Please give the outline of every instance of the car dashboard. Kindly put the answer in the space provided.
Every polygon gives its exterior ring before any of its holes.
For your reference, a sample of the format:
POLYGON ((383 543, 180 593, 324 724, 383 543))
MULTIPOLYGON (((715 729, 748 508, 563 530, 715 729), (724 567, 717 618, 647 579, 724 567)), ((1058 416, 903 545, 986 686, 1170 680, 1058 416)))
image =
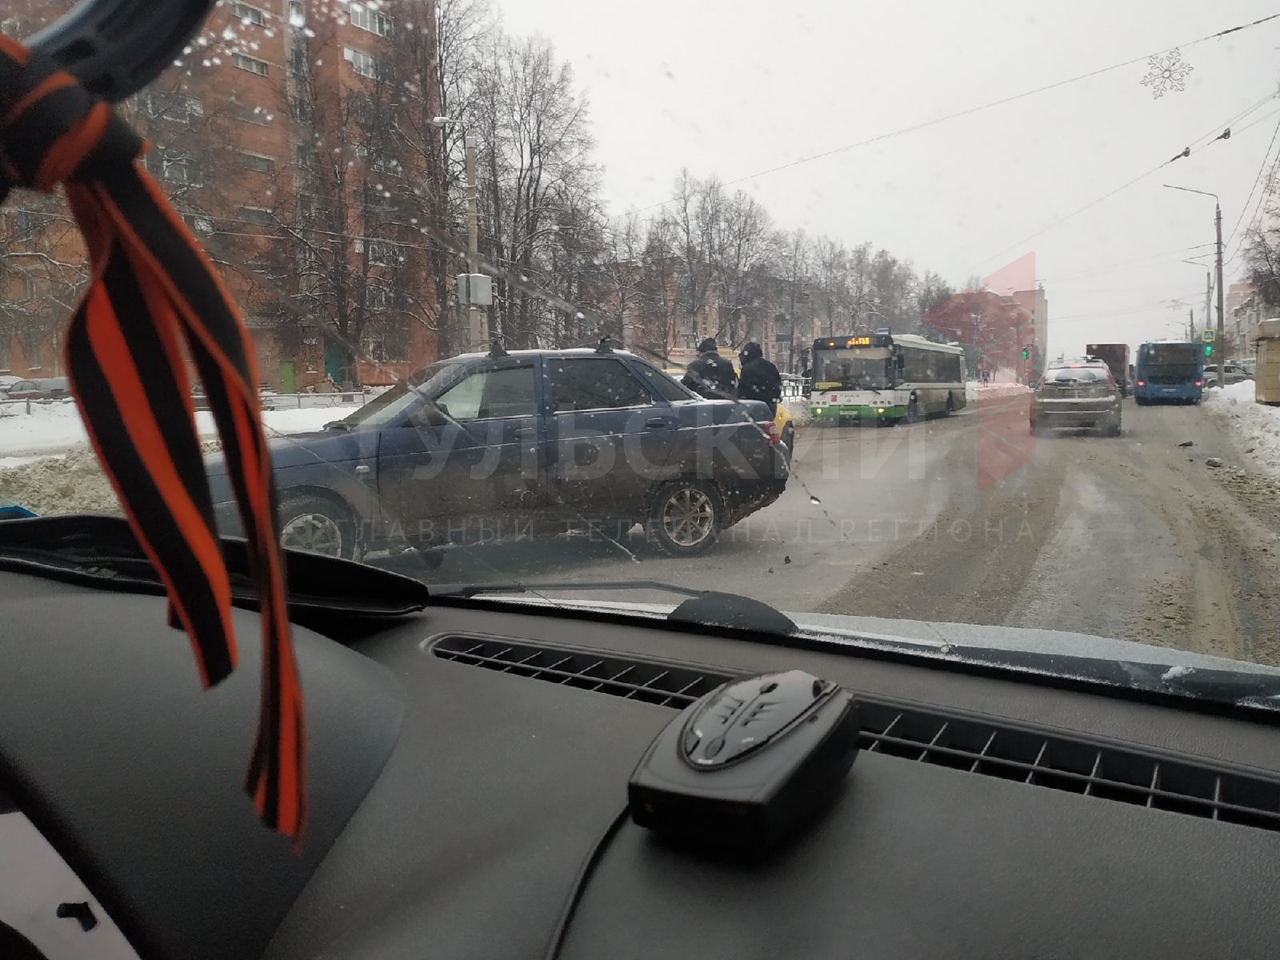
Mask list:
MULTIPOLYGON (((1131 957, 1273 956, 1280 945, 1280 731, 1263 723, 987 673, 966 674, 896 658, 786 646, 720 631, 475 601, 450 603, 333 642, 300 628, 295 642, 308 703, 315 810, 302 856, 258 826, 235 781, 252 724, 258 679, 242 668, 221 688, 201 694, 183 637, 164 625, 163 600, 0 574, 0 596, 39 598, 43 622, 29 603, 2 601, 12 628, 0 644, 1 677, 21 666, 22 694, 0 698, 0 747, 10 788, 45 813, 34 818, 145 956, 216 958, 537 958, 950 956, 1131 957), (730 677, 796 668, 842 684, 858 698, 862 748, 835 803, 777 851, 733 858, 685 848, 619 819, 636 760, 681 708, 730 677), (123 658, 186 678, 193 691, 165 702, 172 730, 154 731, 156 703, 138 673, 117 684, 96 682, 123 658), (183 746, 198 732, 219 738, 215 750, 183 746), (55 658, 22 654, 32 641, 55 645, 55 658), (38 785, 57 777, 71 784, 59 800, 38 785), (75 691, 58 710, 46 703, 57 688, 75 691), (182 771, 177 783, 156 783, 168 768, 182 771), (70 724, 97 729, 80 744, 70 724), (20 710, 43 712, 40 723, 22 721, 20 710), (92 636, 78 617, 96 610, 92 636)), ((242 663, 255 663, 255 617, 238 609, 242 663)))

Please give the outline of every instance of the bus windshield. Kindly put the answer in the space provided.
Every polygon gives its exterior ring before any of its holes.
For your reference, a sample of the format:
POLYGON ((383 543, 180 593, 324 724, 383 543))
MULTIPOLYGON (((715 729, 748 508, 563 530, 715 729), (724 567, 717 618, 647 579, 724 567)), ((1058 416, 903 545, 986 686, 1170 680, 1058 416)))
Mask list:
POLYGON ((886 389, 892 386, 889 348, 871 348, 865 349, 815 350, 813 377, 814 388, 820 390, 847 389, 886 389))

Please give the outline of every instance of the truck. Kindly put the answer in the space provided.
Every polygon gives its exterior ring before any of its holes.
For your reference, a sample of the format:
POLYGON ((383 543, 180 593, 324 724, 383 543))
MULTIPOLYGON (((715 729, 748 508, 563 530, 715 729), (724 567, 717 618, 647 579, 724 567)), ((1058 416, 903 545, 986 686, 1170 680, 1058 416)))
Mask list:
POLYGON ((1107 365, 1120 391, 1122 398, 1130 395, 1129 371, 1130 367, 1129 358, 1130 349, 1128 344, 1089 344, 1086 351, 1087 355, 1103 360, 1107 365))

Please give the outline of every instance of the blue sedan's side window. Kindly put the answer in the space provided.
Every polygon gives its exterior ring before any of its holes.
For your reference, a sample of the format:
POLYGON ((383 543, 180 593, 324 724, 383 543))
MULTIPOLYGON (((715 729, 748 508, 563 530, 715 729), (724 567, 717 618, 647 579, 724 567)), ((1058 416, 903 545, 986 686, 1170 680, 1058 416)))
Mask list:
POLYGON ((555 412, 581 411, 625 408, 649 405, 654 402, 647 389, 625 365, 613 358, 553 358, 548 360, 551 383, 551 393, 555 412))
POLYGON ((534 368, 531 364, 478 371, 467 377, 446 391, 436 400, 436 404, 443 412, 457 420, 489 419, 534 416, 536 407, 534 368))

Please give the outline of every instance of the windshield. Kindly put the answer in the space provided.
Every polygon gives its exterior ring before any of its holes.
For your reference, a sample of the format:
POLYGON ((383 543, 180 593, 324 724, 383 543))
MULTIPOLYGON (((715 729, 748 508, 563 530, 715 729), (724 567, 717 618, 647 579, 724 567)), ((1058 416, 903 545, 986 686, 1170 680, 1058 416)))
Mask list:
POLYGON ((869 350, 816 351, 813 376, 815 388, 819 390, 843 389, 848 390, 889 388, 891 366, 888 349, 874 348, 869 350))
MULTIPOLYGON (((636 582, 751 597, 808 623, 849 617, 877 636, 971 624, 1007 648, 1038 643, 1034 631, 1132 641, 1171 659, 1188 652, 1280 665, 1280 272, 1280 112, 1275 64, 1280 22, 1260 0, 1225 5, 1157 2, 852 4, 819 0, 783 10, 754 0, 656 1, 606 17, 589 0, 226 0, 157 80, 117 109, 149 146, 139 161, 210 258, 244 322, 271 448, 282 544, 401 571, 436 587, 541 584, 526 600, 675 604, 683 598, 636 582)), ((15 190, 0 208, 0 502, 44 515, 122 512, 68 388, 68 322, 91 276, 84 244, 62 194, 15 190)), ((209 460, 220 531, 237 535, 239 519, 219 458, 209 394, 192 361, 184 389, 209 460)), ((71 0, 0 0, 4 33, 30 38, 75 5, 71 0)))
POLYGON ((361 426, 370 428, 383 426, 395 421, 435 388, 448 380, 457 365, 457 361, 441 361, 433 364, 386 389, 338 421, 346 428, 361 426))

